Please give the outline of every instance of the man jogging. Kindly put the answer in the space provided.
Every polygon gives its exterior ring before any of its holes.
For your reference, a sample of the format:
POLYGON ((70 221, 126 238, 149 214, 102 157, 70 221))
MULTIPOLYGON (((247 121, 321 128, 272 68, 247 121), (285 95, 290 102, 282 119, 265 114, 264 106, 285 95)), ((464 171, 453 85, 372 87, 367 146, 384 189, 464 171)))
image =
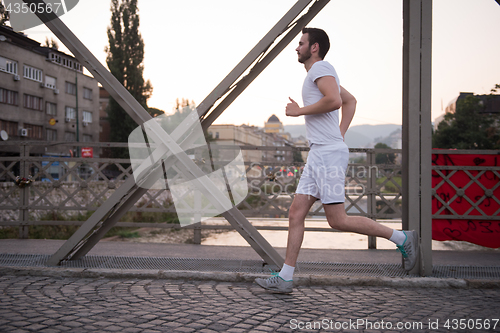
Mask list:
POLYGON ((303 86, 302 95, 304 107, 300 107, 292 98, 286 108, 286 115, 291 117, 304 116, 310 149, 306 165, 300 179, 289 213, 289 224, 288 239, 285 263, 280 272, 267 279, 257 278, 256 283, 268 290, 279 293, 292 293, 294 270, 303 239, 305 218, 315 201, 321 200, 329 224, 332 228, 346 232, 353 232, 366 235, 386 238, 396 244, 403 257, 403 266, 408 272, 415 266, 419 249, 419 241, 417 231, 400 231, 391 229, 365 217, 355 216, 347 216, 344 206, 345 196, 345 171, 347 170, 349 151, 344 141, 344 137, 354 115, 356 106, 356 99, 345 89, 341 86, 337 73, 332 65, 323 60, 330 47, 329 38, 323 30, 314 28, 304 28, 297 49, 298 61, 304 65, 307 73, 303 86), (339 126, 339 111, 341 107, 342 118, 339 126))

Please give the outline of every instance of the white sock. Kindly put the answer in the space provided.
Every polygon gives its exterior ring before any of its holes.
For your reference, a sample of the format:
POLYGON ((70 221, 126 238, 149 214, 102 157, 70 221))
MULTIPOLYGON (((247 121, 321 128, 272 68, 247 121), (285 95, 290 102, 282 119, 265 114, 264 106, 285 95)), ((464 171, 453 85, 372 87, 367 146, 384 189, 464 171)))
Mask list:
POLYGON ((286 264, 284 264, 279 274, 279 275, 283 280, 288 281, 292 280, 295 267, 290 266, 286 264))
POLYGON ((393 233, 389 240, 396 244, 397 245, 403 245, 406 239, 406 234, 402 231, 397 230, 393 230, 393 233))

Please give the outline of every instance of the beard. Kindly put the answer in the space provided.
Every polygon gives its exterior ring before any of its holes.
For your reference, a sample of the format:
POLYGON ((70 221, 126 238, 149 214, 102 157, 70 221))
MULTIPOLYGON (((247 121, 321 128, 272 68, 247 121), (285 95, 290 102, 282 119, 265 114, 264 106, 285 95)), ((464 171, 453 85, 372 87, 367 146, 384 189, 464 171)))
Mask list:
POLYGON ((302 54, 299 54, 298 61, 299 63, 303 63, 307 61, 312 55, 310 51, 311 50, 307 50, 307 52, 302 54))

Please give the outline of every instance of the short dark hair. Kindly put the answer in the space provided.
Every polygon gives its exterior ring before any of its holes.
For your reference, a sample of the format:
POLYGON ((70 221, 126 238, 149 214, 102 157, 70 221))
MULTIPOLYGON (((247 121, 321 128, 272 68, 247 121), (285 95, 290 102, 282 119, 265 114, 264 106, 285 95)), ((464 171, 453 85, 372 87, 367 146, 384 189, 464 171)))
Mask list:
POLYGON ((321 29, 315 28, 310 28, 306 27, 302 29, 302 34, 308 34, 309 45, 311 46, 315 44, 316 43, 318 43, 319 47, 319 52, 318 54, 321 59, 325 59, 324 58, 329 50, 330 46, 330 43, 329 38, 325 31, 321 29))

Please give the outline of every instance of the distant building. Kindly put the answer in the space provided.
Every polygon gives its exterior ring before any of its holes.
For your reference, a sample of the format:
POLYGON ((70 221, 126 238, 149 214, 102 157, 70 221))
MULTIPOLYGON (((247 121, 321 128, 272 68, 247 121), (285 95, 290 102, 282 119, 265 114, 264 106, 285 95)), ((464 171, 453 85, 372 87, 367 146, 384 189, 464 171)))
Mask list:
MULTIPOLYGON (((287 165, 293 162, 293 152, 290 150, 272 150, 268 151, 263 151, 263 162, 273 162, 282 163, 283 165, 287 165)), ((294 147, 294 143, 285 137, 275 133, 263 133, 263 146, 286 147, 294 147)))
MULTIPOLYGON (((243 126, 229 125, 211 125, 208 130, 214 139, 218 144, 237 145, 241 146, 245 145, 258 146, 271 146, 278 147, 293 146, 293 142, 282 136, 276 133, 266 133, 266 131, 254 126, 242 125, 243 126)), ((259 163, 264 162, 278 162, 284 165, 291 163, 293 160, 293 155, 291 151, 281 150, 242 150, 243 157, 245 162, 259 163)))
POLYGON ((445 109, 445 113, 437 117, 434 121, 434 129, 437 130, 439 123, 444 120, 444 116, 449 113, 455 113, 457 109, 457 103, 461 100, 465 99, 469 96, 474 96, 480 99, 481 106, 478 110, 478 114, 500 114, 500 95, 475 95, 469 92, 460 92, 459 96, 455 98, 447 105, 445 109))
MULTIPOLYGON (((211 125, 208 130, 215 142, 220 145, 229 145, 242 146, 247 145, 258 146, 262 146, 262 136, 257 132, 255 127, 245 126, 247 125, 239 126, 228 124, 222 125, 211 125)), ((262 152, 258 150, 242 150, 242 155, 245 162, 251 162, 260 163, 262 160, 262 152)), ((227 150, 219 157, 228 162, 234 158, 234 153, 238 150, 227 150)))
POLYGON ((273 114, 264 125, 264 132, 267 133, 273 133, 277 134, 285 132, 284 131, 284 129, 283 125, 277 116, 273 114))
MULTIPOLYGON (((48 143, 57 141, 76 142, 99 142, 99 92, 97 80, 84 74, 82 65, 73 57, 53 48, 41 47, 39 43, 29 38, 25 34, 14 32, 9 26, 0 26, 0 130, 8 133, 8 140, 27 140, 46 141, 48 145, 30 149, 30 154, 35 155, 45 155, 66 156, 70 153, 68 147, 53 145, 48 143)), ((0 154, 7 155, 16 155, 20 152, 17 147, 3 148, 0 154)))

